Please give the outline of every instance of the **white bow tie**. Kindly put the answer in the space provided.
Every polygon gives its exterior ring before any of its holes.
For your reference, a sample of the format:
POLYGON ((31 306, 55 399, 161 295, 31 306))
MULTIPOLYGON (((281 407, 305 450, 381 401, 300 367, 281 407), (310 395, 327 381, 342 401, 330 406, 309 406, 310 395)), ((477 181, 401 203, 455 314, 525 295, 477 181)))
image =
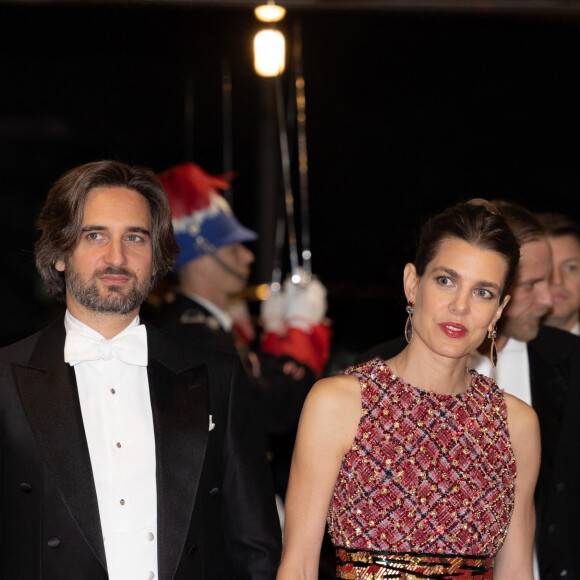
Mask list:
POLYGON ((125 331, 120 335, 110 339, 90 337, 80 331, 72 329, 67 332, 64 351, 65 361, 73 366, 81 362, 101 359, 105 361, 115 358, 126 363, 139 366, 147 366, 148 354, 146 329, 144 325, 137 325, 125 331))

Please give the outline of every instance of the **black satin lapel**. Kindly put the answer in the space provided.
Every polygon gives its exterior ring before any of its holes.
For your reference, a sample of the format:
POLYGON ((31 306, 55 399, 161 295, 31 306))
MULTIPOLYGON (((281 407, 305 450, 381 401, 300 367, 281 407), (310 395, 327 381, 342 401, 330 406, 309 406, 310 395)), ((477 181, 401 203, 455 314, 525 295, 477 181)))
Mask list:
POLYGON ((57 345, 51 345, 52 355, 46 349, 42 354, 41 358, 54 361, 49 368, 43 369, 13 365, 13 372, 23 407, 44 455, 47 465, 55 477, 63 501, 95 555, 106 570, 106 562, 96 492, 77 391, 74 370, 63 362, 63 340, 57 345))
POLYGON ((158 524, 158 561, 160 577, 173 578, 183 551, 191 519, 207 444, 209 425, 209 399, 207 367, 203 365, 175 374, 157 361, 150 359, 148 370, 156 441, 158 524))

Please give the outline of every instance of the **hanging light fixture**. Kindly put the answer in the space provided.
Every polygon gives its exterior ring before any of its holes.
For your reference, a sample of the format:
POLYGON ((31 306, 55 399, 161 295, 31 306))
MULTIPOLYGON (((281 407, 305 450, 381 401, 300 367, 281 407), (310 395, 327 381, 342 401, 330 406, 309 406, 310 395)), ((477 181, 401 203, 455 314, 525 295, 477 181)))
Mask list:
POLYGON ((267 23, 277 22, 281 21, 284 17, 286 12, 285 8, 279 5, 276 5, 274 0, 268 0, 268 4, 261 5, 255 8, 254 12, 257 19, 262 22, 269 22, 267 23))
POLYGON ((283 73, 285 66, 285 40, 284 36, 280 31, 272 29, 265 29, 258 32, 254 39, 254 64, 256 72, 261 76, 268 77, 274 77, 283 73))
POLYGON ((265 28, 258 32, 254 38, 254 66, 256 71, 260 76, 269 77, 273 77, 281 75, 284 71, 285 67, 285 39, 283 34, 275 28, 275 23, 283 19, 285 15, 285 9, 281 6, 275 4, 274 0, 268 0, 267 4, 256 7, 254 12, 257 19, 262 22, 269 23, 273 27, 265 28))

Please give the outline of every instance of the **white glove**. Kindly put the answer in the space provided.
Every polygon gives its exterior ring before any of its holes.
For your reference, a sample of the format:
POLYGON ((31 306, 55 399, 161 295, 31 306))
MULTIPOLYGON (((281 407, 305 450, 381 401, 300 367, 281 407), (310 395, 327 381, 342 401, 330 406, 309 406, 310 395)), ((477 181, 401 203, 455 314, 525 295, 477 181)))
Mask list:
POLYGON ((327 293, 326 289, 318 279, 313 279, 305 285, 297 285, 287 280, 284 285, 284 289, 286 293, 286 321, 289 327, 298 328, 308 333, 312 326, 321 323, 326 316, 327 308, 327 293))
POLYGON ((267 299, 262 302, 260 308, 260 315, 263 327, 266 332, 274 332, 281 335, 285 329, 285 325, 284 321, 286 314, 286 299, 284 290, 273 291, 271 290, 267 299))
POLYGON ((250 315, 248 306, 246 301, 241 299, 237 300, 231 300, 227 307, 227 311, 234 321, 241 321, 250 319, 250 315))

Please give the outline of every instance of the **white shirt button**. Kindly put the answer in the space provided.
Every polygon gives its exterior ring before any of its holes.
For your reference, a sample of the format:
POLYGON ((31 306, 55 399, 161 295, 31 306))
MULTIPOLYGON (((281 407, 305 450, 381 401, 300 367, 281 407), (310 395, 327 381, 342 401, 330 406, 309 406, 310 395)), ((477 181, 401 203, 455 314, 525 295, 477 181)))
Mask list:
POLYGON ((155 576, 155 575, 153 571, 149 571, 147 575, 147 580, 153 580, 155 576))
POLYGON ((154 534, 151 532, 147 532, 145 535, 146 540, 151 541, 153 541, 154 537, 154 534))

